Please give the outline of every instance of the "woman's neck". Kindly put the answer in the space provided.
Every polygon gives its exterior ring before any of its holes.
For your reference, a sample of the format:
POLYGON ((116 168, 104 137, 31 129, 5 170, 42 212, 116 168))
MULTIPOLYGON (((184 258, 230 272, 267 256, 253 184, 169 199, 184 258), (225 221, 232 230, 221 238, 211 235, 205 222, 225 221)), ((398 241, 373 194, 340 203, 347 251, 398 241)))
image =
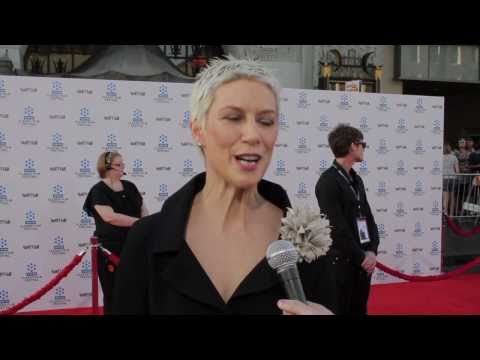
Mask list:
POLYGON ((239 225, 246 231, 249 223, 251 223, 249 216, 252 216, 252 210, 258 209, 265 201, 260 195, 256 187, 245 189, 240 189, 235 187, 221 179, 211 176, 207 173, 205 185, 201 192, 197 196, 195 202, 203 211, 207 211, 212 217, 215 223, 220 225, 222 231, 227 230, 233 226, 237 229, 239 225))
POLYGON ((102 179, 111 189, 116 191, 121 190, 123 189, 121 181, 119 178, 108 177, 106 177, 102 179))

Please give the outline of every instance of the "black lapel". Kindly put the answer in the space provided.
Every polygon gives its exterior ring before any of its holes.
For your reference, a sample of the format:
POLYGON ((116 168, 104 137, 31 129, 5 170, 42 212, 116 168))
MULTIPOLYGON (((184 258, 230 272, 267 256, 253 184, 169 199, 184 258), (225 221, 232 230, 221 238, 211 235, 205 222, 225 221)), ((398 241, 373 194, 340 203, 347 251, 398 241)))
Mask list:
MULTIPOLYGON (((205 173, 201 173, 192 179, 166 202, 162 211, 166 214, 161 223, 163 229, 159 230, 154 246, 154 252, 158 255, 168 252, 176 254, 164 269, 161 275, 171 286, 181 293, 202 303, 224 310, 228 307, 188 246, 185 241, 185 232, 189 214, 195 196, 203 187, 205 183, 205 173)), ((275 271, 270 268, 264 257, 241 283, 232 296, 234 298, 266 290, 279 284, 279 279, 275 271)), ((282 187, 266 180, 261 180, 258 186, 259 193, 266 199, 281 209, 286 215, 286 208, 291 206, 288 196, 282 187)))

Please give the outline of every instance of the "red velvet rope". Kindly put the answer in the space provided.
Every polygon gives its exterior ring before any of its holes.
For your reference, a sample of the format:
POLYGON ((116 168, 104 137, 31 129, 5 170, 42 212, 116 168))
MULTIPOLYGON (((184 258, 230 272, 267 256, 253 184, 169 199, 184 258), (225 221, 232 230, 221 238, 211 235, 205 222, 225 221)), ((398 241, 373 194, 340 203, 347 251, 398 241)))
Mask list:
POLYGON ((101 246, 100 247, 100 248, 105 256, 107 256, 108 259, 113 265, 118 266, 120 260, 118 256, 101 246))
POLYGON ((33 294, 23 300, 17 304, 0 312, 0 316, 3 315, 11 315, 17 312, 31 303, 37 300, 50 290, 72 271, 75 266, 79 264, 86 252, 84 250, 82 253, 75 255, 71 262, 49 282, 43 287, 33 294))
POLYGON ((461 267, 455 270, 450 272, 437 275, 423 276, 407 275, 400 272, 396 270, 390 268, 383 264, 379 262, 376 263, 376 267, 386 273, 401 279, 415 282, 428 281, 435 281, 444 280, 452 277, 457 276, 466 272, 480 263, 480 257, 475 258, 475 259, 461 267))
POLYGON ((470 230, 464 230, 451 218, 446 216, 447 223, 454 233, 460 236, 465 237, 469 237, 475 234, 480 233, 480 226, 474 228, 470 230))

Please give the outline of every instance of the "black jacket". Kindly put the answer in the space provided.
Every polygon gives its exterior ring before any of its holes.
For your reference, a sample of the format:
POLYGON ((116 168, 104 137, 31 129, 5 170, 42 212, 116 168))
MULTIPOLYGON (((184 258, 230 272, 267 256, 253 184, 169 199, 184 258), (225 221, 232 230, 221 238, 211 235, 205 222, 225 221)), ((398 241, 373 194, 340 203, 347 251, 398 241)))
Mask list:
MULTIPOLYGON (((276 304, 277 299, 287 298, 277 275, 269 266, 265 258, 251 271, 241 283, 229 301, 225 303, 188 246, 185 241, 186 225, 195 195, 202 189, 205 183, 205 172, 192 179, 166 201, 161 211, 141 219, 135 223, 130 232, 121 257, 115 284, 113 313, 118 314, 281 314, 276 304)), ((309 264, 305 263, 299 264, 299 269, 307 299, 324 305, 336 313, 337 307, 334 273, 330 257, 323 256, 309 264)), ((266 199, 285 211, 290 203, 284 188, 263 179, 258 186, 259 193, 266 199)))
POLYGON ((350 178, 353 180, 351 184, 360 194, 360 201, 358 201, 349 184, 345 178, 337 172, 337 168, 349 179, 348 175, 341 165, 334 160, 333 165, 321 175, 315 187, 315 191, 317 199, 321 212, 325 213, 329 220, 332 227, 331 238, 332 236, 332 253, 336 251, 337 253, 351 261, 359 267, 365 258, 365 251, 373 251, 376 255, 379 243, 378 230, 367 199, 364 185, 362 180, 352 168, 350 172, 350 178), (361 245, 357 230, 358 204, 360 204, 361 216, 366 217, 370 241, 371 242, 361 245))

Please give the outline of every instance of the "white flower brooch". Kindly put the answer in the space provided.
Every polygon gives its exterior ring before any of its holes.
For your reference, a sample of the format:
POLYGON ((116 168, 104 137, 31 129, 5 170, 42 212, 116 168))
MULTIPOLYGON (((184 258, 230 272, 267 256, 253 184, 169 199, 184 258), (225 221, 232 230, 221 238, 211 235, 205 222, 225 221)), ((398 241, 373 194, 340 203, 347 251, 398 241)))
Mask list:
POLYGON ((299 262, 305 261, 309 263, 321 256, 325 255, 331 246, 332 240, 330 236, 331 228, 328 220, 324 214, 321 214, 319 210, 312 210, 308 205, 302 208, 297 207, 291 208, 287 208, 287 216, 281 219, 282 225, 279 232, 282 240, 291 241, 299 253, 299 262))

